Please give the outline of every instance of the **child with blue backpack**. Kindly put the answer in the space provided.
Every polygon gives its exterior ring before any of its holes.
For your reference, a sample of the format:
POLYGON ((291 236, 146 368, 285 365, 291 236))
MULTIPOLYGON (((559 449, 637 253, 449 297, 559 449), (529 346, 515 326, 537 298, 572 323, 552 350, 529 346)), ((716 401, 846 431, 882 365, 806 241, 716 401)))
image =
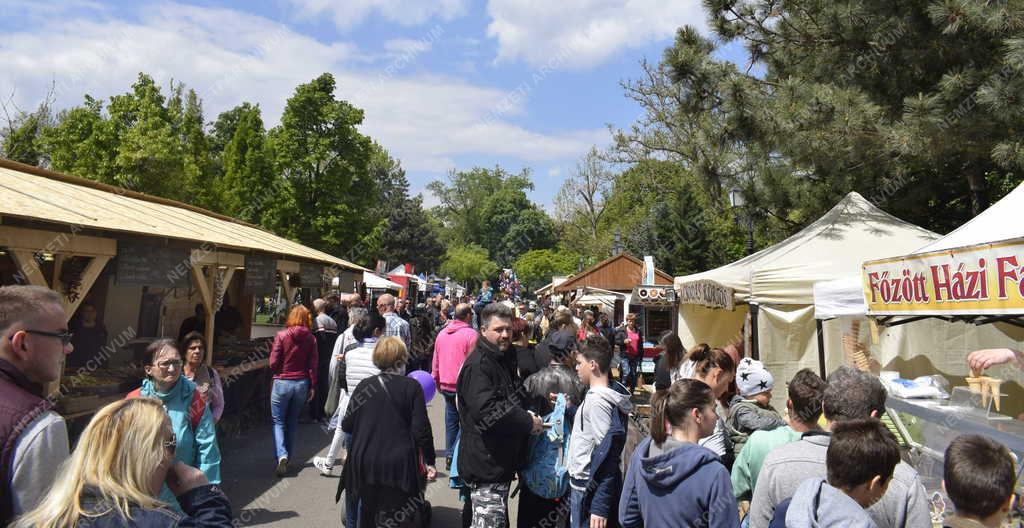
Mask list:
POLYGON ((524 384, 527 396, 527 409, 542 417, 545 424, 545 433, 530 438, 530 453, 527 467, 521 471, 517 523, 517 528, 536 528, 542 526, 550 528, 564 528, 568 522, 569 482, 567 465, 568 457, 568 443, 570 439, 574 413, 583 399, 584 389, 575 371, 575 359, 570 348, 549 344, 546 349, 551 358, 546 367, 526 378, 524 384))
POLYGON ((600 335, 587 337, 576 353, 577 371, 581 382, 590 388, 575 415, 569 446, 568 472, 570 479, 570 527, 581 528, 594 526, 609 527, 618 526, 618 502, 622 487, 621 454, 625 443, 628 414, 633 409, 628 394, 611 389, 609 376, 612 358, 612 351, 607 341, 600 335))

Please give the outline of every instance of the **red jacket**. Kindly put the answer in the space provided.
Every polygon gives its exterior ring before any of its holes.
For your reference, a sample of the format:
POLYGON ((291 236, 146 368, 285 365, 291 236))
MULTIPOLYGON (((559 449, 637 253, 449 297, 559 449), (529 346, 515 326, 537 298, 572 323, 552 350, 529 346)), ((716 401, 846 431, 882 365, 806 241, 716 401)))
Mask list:
POLYGON ((299 325, 289 327, 277 333, 272 346, 269 364, 274 379, 293 380, 309 379, 311 388, 316 389, 318 354, 318 349, 316 340, 310 329, 304 326, 299 325))

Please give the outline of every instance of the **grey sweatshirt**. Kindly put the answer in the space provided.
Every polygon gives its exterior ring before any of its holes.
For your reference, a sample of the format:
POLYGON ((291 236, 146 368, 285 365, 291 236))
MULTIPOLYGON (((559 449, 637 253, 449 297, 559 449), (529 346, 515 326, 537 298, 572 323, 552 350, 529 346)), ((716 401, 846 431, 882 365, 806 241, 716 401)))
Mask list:
POLYGON ((605 437, 611 424, 612 412, 617 409, 628 414, 632 408, 629 397, 607 387, 592 387, 587 393, 582 404, 575 415, 569 446, 568 474, 574 480, 589 480, 591 469, 590 465, 593 452, 605 437))
POLYGON ((805 480, 798 488, 791 501, 785 520, 786 528, 824 528, 841 526, 845 528, 878 528, 871 517, 857 502, 840 490, 829 485, 823 478, 805 480))
MULTIPOLYGON (((770 452, 765 459, 759 474, 751 503, 750 518, 750 528, 768 528, 777 505, 787 498, 792 497, 798 488, 805 480, 813 478, 822 479, 826 477, 826 454, 831 436, 824 434, 816 434, 778 447, 770 452)), ((903 461, 897 465, 886 494, 867 511, 879 528, 931 528, 931 523, 929 506, 925 490, 916 471, 903 461)))
POLYGON ((14 514, 19 515, 35 508, 48 491, 57 476, 60 466, 69 456, 69 441, 65 421, 61 416, 52 411, 47 411, 31 422, 18 438, 14 452, 10 486, 12 494, 14 514))

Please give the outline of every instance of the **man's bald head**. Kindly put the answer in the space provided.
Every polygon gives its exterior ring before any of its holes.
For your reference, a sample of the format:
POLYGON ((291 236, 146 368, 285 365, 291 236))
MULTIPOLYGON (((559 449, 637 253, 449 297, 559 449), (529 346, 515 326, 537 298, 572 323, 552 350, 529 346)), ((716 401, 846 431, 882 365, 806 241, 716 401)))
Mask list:
POLYGON ((467 323, 471 322, 472 318, 472 306, 468 303, 461 303, 456 306, 454 315, 456 319, 467 323))
POLYGON ((379 311, 383 314, 389 312, 394 311, 396 302, 396 298, 390 294, 383 294, 378 298, 377 303, 377 307, 379 311))

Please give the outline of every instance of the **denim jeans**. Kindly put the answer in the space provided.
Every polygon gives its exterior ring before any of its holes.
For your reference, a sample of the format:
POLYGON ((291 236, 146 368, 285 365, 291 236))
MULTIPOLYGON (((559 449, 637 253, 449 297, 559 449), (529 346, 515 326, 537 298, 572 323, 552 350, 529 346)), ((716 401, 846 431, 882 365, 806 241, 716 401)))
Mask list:
POLYGON ((623 385, 629 388, 631 392, 635 390, 640 376, 641 357, 639 355, 635 357, 625 357, 623 363, 623 385))
POLYGON ((589 512, 585 511, 583 503, 586 492, 575 488, 570 488, 570 528, 588 528, 590 525, 590 517, 589 512))
MULTIPOLYGON (((359 502, 356 496, 346 491, 345 494, 345 510, 346 516, 344 528, 356 528, 358 524, 359 512, 359 502)), ((352 439, 352 435, 349 433, 344 433, 344 444, 347 451, 351 451, 352 439)))
POLYGON ((453 448, 460 430, 459 416, 456 404, 456 394, 452 392, 442 391, 445 402, 445 424, 447 457, 451 457, 453 448))
POLYGON ((299 416, 308 396, 310 383, 308 379, 302 380, 284 380, 278 379, 273 382, 271 397, 271 408, 275 445, 275 459, 289 457, 293 450, 295 435, 298 424, 299 416))

